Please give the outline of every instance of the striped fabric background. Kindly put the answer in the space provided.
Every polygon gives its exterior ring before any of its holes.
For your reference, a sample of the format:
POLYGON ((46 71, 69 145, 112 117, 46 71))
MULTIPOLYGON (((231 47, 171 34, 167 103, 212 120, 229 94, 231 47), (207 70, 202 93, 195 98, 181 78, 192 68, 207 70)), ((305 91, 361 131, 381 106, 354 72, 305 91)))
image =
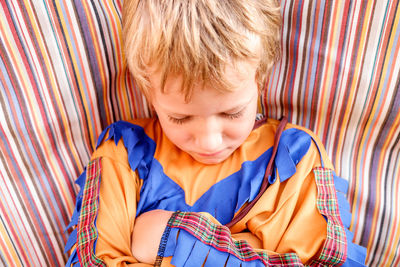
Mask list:
MULTIPOLYGON (((0 266, 62 266, 67 259, 62 250, 67 236, 63 231, 73 211, 77 188, 73 182, 87 163, 98 135, 105 126, 116 120, 152 116, 145 100, 137 91, 124 63, 121 47, 121 0, 0 0, 0 245, 0 266)), ((261 104, 262 111, 270 117, 279 118, 285 113, 291 122, 305 126, 315 131, 323 141, 339 173, 350 182, 349 199, 353 210, 352 225, 355 242, 368 247, 367 265, 372 266, 400 266, 400 260, 400 54, 400 11, 399 0, 372 1, 282 0, 281 4, 284 22, 282 36, 282 59, 274 68, 261 104)))

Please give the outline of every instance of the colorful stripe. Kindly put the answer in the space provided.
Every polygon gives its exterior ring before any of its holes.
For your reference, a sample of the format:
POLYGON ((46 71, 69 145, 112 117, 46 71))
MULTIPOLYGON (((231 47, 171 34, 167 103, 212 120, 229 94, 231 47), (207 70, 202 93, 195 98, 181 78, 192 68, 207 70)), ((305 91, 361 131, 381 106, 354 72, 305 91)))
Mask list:
MULTIPOLYGON (((152 116, 144 98, 137 89, 126 67, 121 42, 121 0, 84 1, 74 0, 36 1, 22 0, 18 1, 0 1, 0 186, 0 266, 61 266, 67 261, 63 249, 68 236, 63 232, 73 211, 77 189, 73 182, 88 162, 98 135, 107 125, 117 120, 152 116)), ((355 234, 354 241, 368 247, 367 266, 400 266, 400 206, 400 54, 400 0, 367 1, 281 0, 283 18, 282 37, 282 59, 272 71, 259 108, 270 117, 278 119, 286 115, 290 122, 312 129, 322 140, 339 174, 349 180, 349 198, 352 208, 352 230, 355 234)))
POLYGON ((282 59, 274 68, 263 97, 266 106, 265 111, 269 117, 279 118, 286 114, 290 122, 304 126, 315 132, 323 142, 340 176, 348 179, 350 185, 348 195, 352 208, 352 230, 355 234, 354 242, 368 247, 367 266, 396 266, 400 264, 400 254, 398 248, 400 244, 400 197, 398 193, 400 189, 400 95, 400 1, 310 1, 296 0, 294 1, 281 1, 283 17, 282 59))

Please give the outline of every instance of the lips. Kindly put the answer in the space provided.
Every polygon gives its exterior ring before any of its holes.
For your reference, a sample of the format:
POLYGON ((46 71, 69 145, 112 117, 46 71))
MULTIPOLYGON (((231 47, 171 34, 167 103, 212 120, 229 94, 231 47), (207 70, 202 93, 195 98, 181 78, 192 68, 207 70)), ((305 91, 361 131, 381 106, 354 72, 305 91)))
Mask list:
POLYGON ((219 155, 224 151, 222 150, 219 151, 211 153, 196 153, 200 156, 204 158, 206 158, 215 157, 219 155))
POLYGON ((232 151, 228 148, 226 148, 219 151, 211 153, 200 153, 192 152, 191 155, 193 158, 199 162, 206 164, 217 164, 225 160, 233 151, 232 151))

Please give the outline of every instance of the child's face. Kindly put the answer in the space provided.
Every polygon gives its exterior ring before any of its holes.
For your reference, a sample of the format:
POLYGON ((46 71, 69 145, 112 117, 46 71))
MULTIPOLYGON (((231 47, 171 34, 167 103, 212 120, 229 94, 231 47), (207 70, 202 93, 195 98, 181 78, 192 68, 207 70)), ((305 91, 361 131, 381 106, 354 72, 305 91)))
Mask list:
POLYGON ((162 128, 167 137, 178 147, 189 154, 196 160, 205 164, 215 164, 223 161, 231 155, 247 138, 253 128, 257 111, 258 95, 257 83, 255 78, 256 68, 256 63, 243 62, 237 65, 237 69, 228 66, 224 75, 235 87, 233 92, 221 92, 208 85, 203 88, 195 86, 189 102, 185 101, 185 97, 180 91, 180 78, 168 78, 165 87, 165 94, 160 91, 160 76, 155 73, 149 77, 153 88, 152 92, 151 101, 159 119, 162 128))

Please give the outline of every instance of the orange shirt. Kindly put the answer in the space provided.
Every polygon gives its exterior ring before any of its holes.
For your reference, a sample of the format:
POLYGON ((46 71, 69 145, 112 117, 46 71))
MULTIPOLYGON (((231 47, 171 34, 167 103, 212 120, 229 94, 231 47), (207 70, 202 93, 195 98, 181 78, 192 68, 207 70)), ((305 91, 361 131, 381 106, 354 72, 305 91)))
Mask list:
MULTIPOLYGON (((212 227, 223 228, 241 208, 254 198, 259 190, 274 141, 274 135, 279 122, 270 120, 252 132, 245 142, 223 163, 212 165, 205 165, 194 160, 187 154, 173 145, 163 133, 157 119, 145 119, 123 124, 115 124, 104 132, 108 133, 100 138, 100 145, 92 156, 92 160, 100 159, 99 189, 97 197, 98 210, 92 224, 99 234, 93 237, 90 251, 94 254, 92 258, 98 259, 108 266, 146 266, 135 259, 131 253, 131 237, 135 219, 139 214, 153 209, 178 210, 192 214, 202 214, 202 219, 209 220, 212 227)), ((246 216, 231 228, 229 233, 232 244, 242 239, 260 259, 254 260, 263 264, 277 257, 283 258, 289 256, 304 264, 313 261, 331 260, 321 252, 334 244, 342 254, 347 239, 343 236, 335 239, 327 236, 328 231, 339 231, 339 236, 344 234, 344 229, 340 219, 333 180, 333 175, 329 175, 318 182, 315 170, 329 171, 334 169, 322 145, 310 131, 289 124, 282 135, 275 164, 275 180, 246 216), (332 214, 322 215, 322 209, 333 199, 332 214)), ((227 255, 225 260, 233 254, 235 260, 240 259, 242 251, 235 254, 225 250, 217 242, 209 247, 227 255)), ((176 253, 167 250, 161 265, 168 266, 176 253)), ((190 242, 185 240, 195 238, 191 242, 200 242, 202 236, 181 234, 181 242, 190 242)), ((176 242, 178 235, 165 240, 165 242, 176 242)), ((189 229, 178 228, 181 232, 189 229)))

